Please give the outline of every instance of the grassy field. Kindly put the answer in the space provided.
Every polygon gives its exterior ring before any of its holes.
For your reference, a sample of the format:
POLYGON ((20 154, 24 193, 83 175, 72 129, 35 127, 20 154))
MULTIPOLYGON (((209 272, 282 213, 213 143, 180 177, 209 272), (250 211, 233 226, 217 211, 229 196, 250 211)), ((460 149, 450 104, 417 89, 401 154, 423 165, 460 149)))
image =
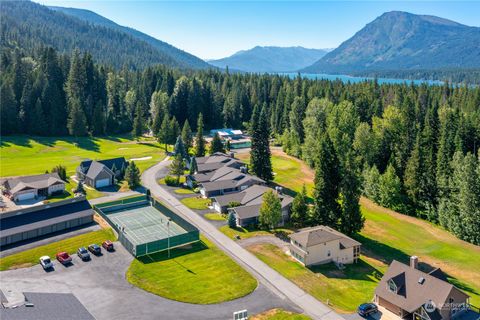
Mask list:
POLYGON ((313 268, 306 268, 281 251, 278 247, 270 244, 259 244, 248 247, 249 250, 264 262, 286 277, 294 282, 309 293, 324 303, 329 299, 330 306, 341 312, 354 312, 356 308, 361 303, 370 301, 373 296, 373 292, 381 276, 386 269, 386 265, 376 260, 363 258, 356 264, 349 265, 343 270, 338 270, 334 264, 329 264, 320 266, 313 268))
POLYGON ((201 304, 212 304, 235 299, 251 293, 257 287, 257 281, 220 250, 206 239, 202 237, 200 242, 196 243, 189 249, 174 249, 171 253, 173 258, 168 259, 166 251, 134 260, 127 271, 127 278, 129 282, 145 290, 169 299, 190 303, 201 304))
MULTIPOLYGON (((164 151, 155 140, 145 140, 135 141, 127 136, 94 138, 86 137, 79 138, 67 137, 39 137, 17 136, 6 136, 2 137, 0 153, 0 177, 6 177, 37 174, 41 174, 59 164, 66 166, 68 176, 74 175, 76 168, 81 161, 87 159, 94 159, 99 160, 123 156, 128 160, 133 159, 138 167, 142 171, 166 157, 164 151)), ((70 178, 65 188, 69 194, 55 197, 53 201, 58 200, 63 197, 69 197, 72 189, 77 184, 70 178)), ((102 193, 96 190, 86 188, 88 198, 100 197, 102 193)))
MULTIPOLYGON (((362 243, 365 254, 364 258, 375 265, 388 264, 394 259, 407 263, 410 256, 415 255, 419 256, 420 266, 428 270, 434 267, 439 267, 448 274, 450 282, 466 292, 471 296, 471 303, 476 306, 480 306, 480 251, 480 247, 462 241, 443 229, 420 219, 400 214, 374 204, 363 197, 360 202, 362 211, 366 219, 365 227, 357 238, 362 243)), ((275 182, 284 181, 287 187, 294 192, 300 191, 303 183, 307 184, 307 189, 312 190, 314 172, 300 160, 286 155, 279 150, 272 150, 272 163, 275 174, 275 182)), ((239 158, 248 159, 249 154, 238 154, 239 158)), ((344 279, 345 282, 357 280, 344 279)), ((372 287, 369 293, 373 295, 372 287)))
POLYGON ((29 267, 39 263, 39 258, 44 255, 47 255, 54 259, 57 252, 65 251, 71 254, 76 252, 79 247, 85 247, 93 243, 101 244, 105 240, 115 240, 115 237, 111 229, 102 229, 102 230, 90 232, 67 239, 41 246, 28 250, 5 257, 0 258, 0 271, 24 267, 29 267))
POLYGON ((311 318, 305 315, 295 313, 281 309, 274 309, 261 313, 248 318, 254 320, 307 320, 311 319, 311 318))
POLYGON ((283 228, 278 228, 271 231, 267 230, 251 229, 241 227, 231 228, 227 225, 219 228, 219 230, 231 239, 236 240, 236 236, 239 235, 241 239, 251 238, 257 236, 272 236, 276 235, 281 236, 285 236, 293 232, 289 229, 283 228))
POLYGON ((190 198, 185 198, 180 200, 184 205, 191 209, 201 210, 205 209, 209 209, 208 208, 207 206, 212 202, 210 201, 212 200, 199 197, 188 197, 190 198))
POLYGON ((204 215, 205 218, 209 220, 218 221, 223 221, 227 219, 222 215, 218 213, 214 212, 212 213, 208 213, 204 215))
POLYGON ((181 188, 179 189, 175 189, 174 192, 178 194, 195 194, 195 192, 191 191, 193 190, 181 188))

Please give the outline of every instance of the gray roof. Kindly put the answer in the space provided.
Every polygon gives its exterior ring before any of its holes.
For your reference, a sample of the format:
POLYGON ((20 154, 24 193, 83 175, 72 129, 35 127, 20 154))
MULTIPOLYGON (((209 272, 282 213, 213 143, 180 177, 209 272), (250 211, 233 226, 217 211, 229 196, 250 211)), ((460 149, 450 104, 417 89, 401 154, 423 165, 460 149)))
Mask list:
POLYGON ((335 240, 339 240, 342 249, 349 248, 354 246, 361 245, 361 243, 327 226, 315 226, 301 229, 297 232, 289 235, 289 237, 302 245, 302 246, 307 247, 313 246, 318 244, 325 243, 335 240))
POLYGON ((191 177, 200 184, 206 191, 219 190, 238 187, 247 183, 253 180, 254 181, 263 184, 265 181, 255 176, 242 172, 238 169, 229 167, 222 167, 215 171, 203 173, 199 173, 192 176, 191 177))
MULTIPOLYGON (((263 202, 263 193, 267 191, 265 189, 261 196, 256 198, 244 205, 232 208, 232 209, 239 218, 242 219, 250 218, 259 216, 260 212, 260 208, 263 202)), ((289 196, 284 194, 279 194, 281 195, 277 195, 281 201, 281 206, 282 210, 293 202, 293 198, 289 196)), ((263 186, 251 186, 244 191, 252 188, 261 187, 263 186)), ((272 190, 271 188, 263 187, 263 188, 272 190)))
POLYGON ((113 168, 119 170, 123 167, 127 166, 128 164, 124 157, 120 157, 116 158, 94 161, 96 160, 88 160, 82 161, 78 167, 77 166, 77 171, 80 171, 88 177, 94 180, 98 175, 105 167, 110 174, 114 175, 113 168))
POLYGON ((72 320, 96 320, 92 315, 72 293, 40 293, 24 292, 25 299, 27 303, 33 304, 33 306, 28 307, 24 305, 14 308, 0 308, 0 318, 3 320, 63 320, 67 319, 72 320))
POLYGON ((65 184, 65 182, 59 178, 58 173, 49 173, 45 174, 35 175, 29 176, 25 176, 8 179, 5 182, 5 186, 12 195, 22 190, 29 189, 40 189, 47 188, 55 184, 65 184))
MULTIPOLYGON (((379 283, 375 291, 376 295, 411 313, 419 308, 426 302, 430 300, 434 302, 437 307, 449 302, 447 300, 452 290, 456 290, 467 299, 468 295, 462 292, 457 288, 451 284, 436 277, 394 260, 391 264, 379 283), (394 281, 398 289, 398 294, 389 290, 387 285, 389 280, 394 281), (419 282, 420 277, 424 279, 423 283, 419 282)), ((462 301, 455 301, 459 303, 462 301)))
POLYGON ((246 165, 244 163, 227 155, 223 153, 215 153, 209 156, 203 157, 195 158, 197 163, 197 172, 199 173, 213 171, 218 169, 222 167, 226 167, 239 168, 246 165))
POLYGON ((105 170, 106 171, 113 176, 114 174, 108 167, 101 163, 96 161, 93 161, 90 165, 90 166, 86 174, 87 177, 93 180, 95 180, 98 175, 103 171, 105 170))
MULTIPOLYGON (((248 205, 261 204, 263 201, 263 194, 268 191, 273 189, 266 186, 260 185, 253 185, 240 192, 224 195, 213 197, 212 196, 212 200, 218 203, 222 206, 226 206, 232 202, 238 202, 242 205, 248 205)), ((282 199, 282 207, 289 204, 294 199, 286 194, 282 194, 278 196, 282 199)))

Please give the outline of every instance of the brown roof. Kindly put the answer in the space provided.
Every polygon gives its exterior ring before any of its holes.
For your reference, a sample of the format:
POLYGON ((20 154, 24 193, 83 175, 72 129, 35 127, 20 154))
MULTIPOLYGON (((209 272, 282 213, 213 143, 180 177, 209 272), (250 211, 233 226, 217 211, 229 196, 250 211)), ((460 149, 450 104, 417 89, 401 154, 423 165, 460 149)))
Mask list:
POLYGON ((428 301, 433 301, 437 307, 449 302, 447 300, 452 290, 457 290, 467 298, 468 296, 453 285, 434 276, 426 273, 394 260, 387 271, 382 278, 375 291, 376 295, 384 299, 410 313, 416 310, 428 301), (398 293, 393 292, 388 289, 388 280, 392 280, 397 285, 398 293))
POLYGON ((335 240, 339 240, 340 244, 343 248, 342 249, 351 247, 361 245, 361 243, 327 226, 315 226, 301 229, 297 232, 288 236, 305 247, 313 246, 318 244, 325 243, 335 240))
POLYGON ((9 179, 6 180, 5 185, 12 195, 22 190, 29 189, 38 189, 47 188, 55 184, 59 183, 64 184, 65 182, 61 179, 57 173, 49 173, 45 174, 35 175, 29 176, 25 176, 9 179))

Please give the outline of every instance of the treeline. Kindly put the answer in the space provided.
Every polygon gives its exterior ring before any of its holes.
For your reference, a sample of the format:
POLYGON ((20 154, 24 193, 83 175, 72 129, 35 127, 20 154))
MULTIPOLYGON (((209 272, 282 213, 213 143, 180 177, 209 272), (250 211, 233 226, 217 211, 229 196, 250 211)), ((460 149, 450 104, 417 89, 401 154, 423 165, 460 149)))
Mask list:
POLYGON ((478 151, 480 144, 480 88, 445 84, 441 86, 386 84, 380 85, 374 81, 350 84, 339 81, 296 79, 275 75, 233 74, 214 71, 182 72, 160 66, 149 67, 140 71, 118 70, 95 63, 89 54, 76 52, 70 56, 62 55, 50 48, 45 48, 28 57, 16 51, 3 50, 1 58, 1 134, 63 135, 100 135, 133 132, 135 136, 148 132, 159 137, 164 133, 160 128, 174 128, 175 133, 169 134, 174 141, 187 121, 192 131, 197 131, 197 119, 202 113, 204 129, 227 127, 250 129, 253 111, 256 105, 263 121, 267 118, 269 135, 282 145, 288 153, 303 159, 317 171, 314 198, 317 214, 329 214, 315 220, 338 221, 340 216, 347 220, 349 212, 356 212, 355 201, 361 191, 378 203, 406 214, 420 217, 442 225, 463 239, 479 244, 480 233, 478 151))
POLYGON ((470 85, 480 85, 480 69, 470 68, 471 69, 457 68, 459 69, 451 68, 447 68, 443 69, 434 69, 392 70, 372 71, 352 72, 352 75, 360 76, 388 78, 407 79, 415 80, 418 79, 447 81, 451 83, 458 83, 456 84, 466 83, 470 85))

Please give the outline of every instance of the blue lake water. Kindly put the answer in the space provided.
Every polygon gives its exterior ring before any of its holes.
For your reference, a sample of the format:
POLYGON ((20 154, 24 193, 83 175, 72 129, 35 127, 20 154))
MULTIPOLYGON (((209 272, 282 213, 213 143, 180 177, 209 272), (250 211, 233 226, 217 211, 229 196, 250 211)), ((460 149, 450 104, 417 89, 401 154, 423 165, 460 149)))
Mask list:
MULTIPOLYGON (((349 82, 352 83, 356 83, 366 81, 371 81, 375 78, 367 77, 360 77, 344 75, 319 74, 301 74, 302 77, 310 79, 321 79, 334 81, 335 80, 340 80, 345 83, 349 82)), ((390 84, 401 84, 405 83, 409 84, 413 82, 416 85, 425 83, 429 85, 443 85, 443 81, 435 80, 417 80, 405 79, 383 78, 377 78, 378 83, 381 84, 385 83, 390 84)), ((281 73, 281 75, 285 75, 291 78, 295 78, 299 73, 281 73)))

